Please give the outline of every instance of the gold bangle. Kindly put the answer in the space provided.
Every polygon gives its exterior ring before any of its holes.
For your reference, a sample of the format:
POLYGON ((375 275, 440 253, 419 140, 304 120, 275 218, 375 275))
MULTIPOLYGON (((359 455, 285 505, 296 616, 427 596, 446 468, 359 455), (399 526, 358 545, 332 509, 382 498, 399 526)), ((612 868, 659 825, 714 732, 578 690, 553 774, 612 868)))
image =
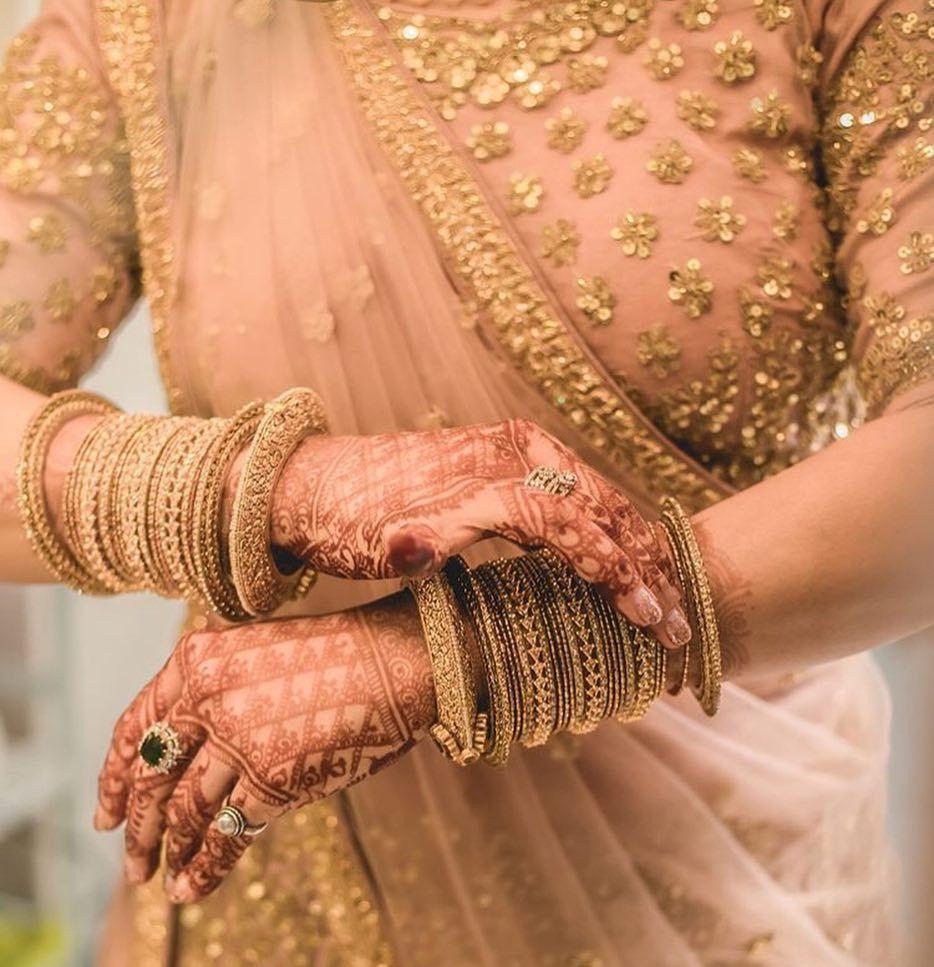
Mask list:
POLYGON ((440 574, 421 581, 405 582, 416 602, 433 672, 436 697, 437 719, 428 731, 443 753, 460 766, 476 762, 483 750, 474 747, 477 706, 473 670, 466 638, 466 632, 455 598, 445 575, 440 574))
POLYGON ((123 541, 125 533, 124 517, 129 511, 129 507, 120 501, 121 484, 126 473, 126 468, 140 440, 154 421, 160 418, 150 415, 142 415, 135 418, 132 427, 121 439, 111 461, 107 465, 101 481, 101 491, 104 502, 104 512, 100 527, 103 552, 123 582, 121 590, 125 592, 138 590, 140 586, 131 568, 123 541))
POLYGON ((701 677, 700 685, 694 692, 704 712, 711 716, 717 713, 720 701, 722 680, 722 662, 719 629, 706 569, 689 518, 677 501, 672 498, 664 498, 661 522, 669 537, 680 581, 685 592, 699 638, 701 677))
POLYGON ((541 620, 541 610, 536 604, 533 583, 529 574, 516 558, 504 563, 500 576, 508 588, 513 606, 511 612, 516 634, 525 658, 525 669, 530 696, 530 713, 524 719, 529 721, 528 727, 522 730, 520 739, 527 748, 543 745, 554 731, 556 709, 553 674, 544 626, 541 620))
POLYGON ((501 651, 497 644, 497 634, 493 617, 477 583, 464 561, 457 556, 447 562, 445 569, 462 612, 472 619, 482 659, 489 697, 488 714, 488 738, 483 756, 484 761, 492 765, 501 765, 507 762, 513 729, 513 720, 506 685, 506 671, 503 665, 501 651))
POLYGON ((53 527, 44 490, 44 475, 47 453, 55 436, 65 423, 82 416, 105 416, 116 412, 116 406, 96 395, 77 390, 68 390, 54 395, 29 422, 23 437, 17 471, 18 506, 26 535, 37 555, 58 580, 80 592, 105 594, 109 591, 83 567, 53 527))
POLYGON ((311 433, 326 433, 326 422, 320 398, 309 389, 293 389, 283 394, 268 406, 250 449, 234 502, 230 533, 230 570, 243 607, 251 615, 257 616, 273 612, 285 599, 298 577, 287 579, 278 572, 270 552, 270 519, 275 486, 285 463, 303 439, 311 433))
POLYGON ((190 529, 193 568, 201 598, 211 610, 230 621, 242 621, 250 617, 241 604, 237 590, 227 573, 225 546, 221 525, 221 510, 225 481, 235 458, 253 438, 265 409, 262 402, 254 401, 241 408, 227 424, 224 433, 212 443, 204 458, 204 471, 199 476, 195 493, 192 525, 190 529))
POLYGON ((594 637, 592 623, 596 616, 588 597, 589 586, 583 581, 556 555, 547 551, 544 555, 551 578, 554 583, 568 623, 569 632, 573 635, 572 644, 575 654, 575 667, 580 669, 580 694, 581 700, 579 716, 570 726, 569 731, 580 734, 592 731, 604 717, 607 698, 605 651, 594 637))

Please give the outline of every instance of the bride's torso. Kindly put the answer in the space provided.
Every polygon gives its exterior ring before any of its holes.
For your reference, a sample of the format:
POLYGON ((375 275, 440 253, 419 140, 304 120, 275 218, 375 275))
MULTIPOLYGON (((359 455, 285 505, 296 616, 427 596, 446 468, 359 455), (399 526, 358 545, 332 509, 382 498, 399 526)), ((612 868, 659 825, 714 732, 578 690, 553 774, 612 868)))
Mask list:
MULTIPOLYGON (((559 307, 599 365, 670 440, 730 483, 743 485, 808 453, 831 420, 822 409, 827 391, 847 364, 848 340, 832 275, 832 251, 814 168, 820 125, 814 99, 820 65, 807 12, 801 2, 714 0, 549 3, 428 1, 371 8, 493 210, 499 212, 559 307)), ((364 185, 357 169, 324 163, 331 187, 344 201, 328 216, 308 196, 302 165, 319 172, 335 122, 320 114, 332 90, 305 48, 276 21, 320 12, 294 0, 242 0, 221 14, 187 13, 173 18, 173 109, 179 119, 181 254, 177 274, 185 335, 176 356, 189 395, 211 409, 267 388, 266 364, 279 380, 326 381, 339 367, 342 391, 356 405, 369 386, 389 406, 391 378, 372 386, 378 367, 418 371, 422 340, 397 333, 380 351, 374 309, 412 316, 433 311, 430 305, 395 305, 389 281, 407 241, 385 237, 395 224, 413 228, 416 215, 369 143, 361 149, 376 175, 364 185), (214 92, 225 60, 249 51, 236 91, 214 92), (373 192, 390 193, 386 218, 374 226, 373 192), (326 242, 341 211, 347 216, 331 246, 326 242)), ((422 408, 426 423, 446 417, 427 391, 422 408)), ((361 417, 354 425, 370 431, 373 422, 361 417)), ((408 412, 397 422, 420 423, 408 412)))

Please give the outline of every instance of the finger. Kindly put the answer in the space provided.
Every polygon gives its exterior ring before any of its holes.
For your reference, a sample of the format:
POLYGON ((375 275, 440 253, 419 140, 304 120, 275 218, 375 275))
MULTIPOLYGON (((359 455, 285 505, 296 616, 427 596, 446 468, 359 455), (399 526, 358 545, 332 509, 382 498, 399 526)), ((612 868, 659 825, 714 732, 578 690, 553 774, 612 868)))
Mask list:
POLYGON ((623 613, 639 625, 652 625, 663 618, 661 604, 639 576, 628 553, 610 535, 605 509, 586 494, 556 495, 530 489, 520 482, 497 485, 503 509, 502 519, 488 521, 487 526, 497 533, 527 547, 548 547, 562 557, 581 578, 606 590, 623 613))
POLYGON ((630 591, 609 586, 609 598, 616 608, 628 618, 645 627, 650 627, 662 644, 670 648, 681 648, 690 640, 691 632, 679 590, 671 575, 666 574, 659 565, 669 563, 668 553, 655 532, 629 500, 596 470, 579 460, 574 452, 535 424, 520 420, 511 422, 517 446, 523 453, 530 468, 539 465, 571 470, 579 478, 575 493, 592 497, 597 505, 609 512, 606 529, 612 539, 628 553, 636 578, 630 591), (652 620, 652 615, 659 615, 658 620, 652 620))
POLYGON ((238 773, 218 758, 207 743, 180 779, 165 807, 165 861, 170 875, 176 874, 199 849, 210 825, 226 798, 237 782, 238 773))
POLYGON ((425 578, 439 569, 451 554, 441 536, 429 524, 419 523, 406 526, 388 535, 386 542, 388 564, 400 575, 413 578, 425 578))
POLYGON ((184 758, 171 773, 161 773, 139 759, 133 769, 133 779, 128 797, 125 834, 124 874, 130 884, 139 884, 151 878, 158 866, 161 840, 165 826, 165 807, 186 770, 184 762, 191 762, 190 768, 196 765, 201 754, 198 750, 204 738, 203 731, 199 732, 186 725, 184 729, 173 725, 171 711, 167 721, 180 735, 184 758))
POLYGON ((146 729, 155 722, 161 721, 181 695, 182 682, 174 653, 157 674, 140 692, 117 721, 105 761, 98 778, 98 802, 93 822, 97 830, 115 829, 124 820, 133 766, 137 760, 139 744, 146 729))
MULTIPOLYGON (((170 899, 176 903, 194 902, 203 898, 216 889, 257 837, 248 835, 233 837, 221 833, 216 824, 212 823, 206 831, 199 849, 192 859, 172 877, 167 880, 166 887, 170 899)), ((241 781, 230 795, 229 802, 241 811, 249 824, 253 826, 270 821, 282 813, 282 806, 273 806, 260 800, 247 791, 241 781)))

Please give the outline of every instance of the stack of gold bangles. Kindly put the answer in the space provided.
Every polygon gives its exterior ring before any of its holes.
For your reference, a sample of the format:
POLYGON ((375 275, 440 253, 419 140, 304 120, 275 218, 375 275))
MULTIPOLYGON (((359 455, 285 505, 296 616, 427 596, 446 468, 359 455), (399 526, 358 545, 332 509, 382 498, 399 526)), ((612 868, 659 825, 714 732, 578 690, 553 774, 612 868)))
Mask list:
POLYGON ((229 419, 170 418, 154 415, 125 415, 101 398, 82 391, 67 391, 53 396, 32 419, 24 437, 18 471, 19 504, 26 530, 38 554, 58 579, 81 592, 107 594, 148 589, 170 597, 186 597, 233 621, 271 612, 288 597, 309 588, 314 573, 302 570, 288 576, 280 573, 271 557, 269 537, 273 490, 286 461, 307 434, 327 432, 320 398, 308 389, 292 389, 269 404, 250 403, 229 419), (84 414, 102 417, 84 438, 66 480, 62 503, 62 534, 54 531, 43 489, 46 456, 54 436, 65 423, 84 414), (221 518, 225 482, 237 455, 249 448, 235 497, 229 533, 225 533, 221 518))
MULTIPOLYGON (((540 551, 520 557, 494 561, 471 570, 460 557, 451 560, 440 575, 408 584, 417 602, 435 678, 437 720, 430 732, 443 753, 461 766, 481 759, 495 765, 506 763, 513 742, 530 748, 544 743, 556 732, 587 733, 608 717, 627 723, 640 719, 666 687, 668 653, 649 632, 633 627, 594 587, 581 579, 551 551, 540 551), (477 680, 486 683, 478 695, 477 680)), ((675 500, 666 500, 661 521, 669 539, 693 628, 700 661, 700 684, 696 693, 704 712, 713 715, 718 706, 721 674, 719 637, 709 586, 689 520, 675 500)))

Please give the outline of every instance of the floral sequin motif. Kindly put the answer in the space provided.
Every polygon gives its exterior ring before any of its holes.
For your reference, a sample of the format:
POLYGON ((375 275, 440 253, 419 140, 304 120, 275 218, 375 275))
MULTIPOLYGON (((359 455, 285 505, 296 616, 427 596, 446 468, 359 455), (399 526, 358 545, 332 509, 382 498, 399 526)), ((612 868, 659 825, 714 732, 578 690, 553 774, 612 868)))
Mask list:
POLYGON ((606 57, 586 54, 581 56, 571 58, 568 62, 567 71, 567 83, 569 88, 577 93, 587 93, 604 85, 606 81, 606 75, 608 67, 608 61, 606 57))
POLYGON ((756 8, 756 19, 768 30, 773 30, 780 26, 790 23, 793 16, 793 9, 791 3, 786 0, 754 0, 756 8))
POLYGON ((621 217, 610 231, 610 237, 619 242, 625 255, 645 259, 651 255, 653 246, 659 234, 655 216, 649 212, 637 212, 629 210, 621 217))
POLYGON ((587 123, 576 115, 570 108, 563 108, 558 115, 546 120, 545 127, 547 134, 547 143, 550 148, 565 153, 570 153, 582 144, 587 128, 587 123))
POLYGON ((540 177, 536 175, 528 175, 514 172, 510 177, 510 182, 507 197, 511 213, 515 215, 537 211, 541 205, 544 192, 544 188, 540 177))
POLYGON ((714 75, 728 85, 744 81, 753 77, 756 71, 756 55, 752 42, 746 38, 740 30, 732 32, 728 38, 715 43, 713 49, 716 59, 714 75))
POLYGON ((644 65, 652 77, 658 80, 667 80, 675 76, 684 67, 684 59, 681 46, 676 43, 667 44, 658 38, 652 38, 648 43, 644 65))
POLYGON ((658 379, 663 379, 680 369, 681 361, 681 348, 677 341, 671 334, 665 325, 659 324, 639 334, 637 338, 637 360, 658 379))
POLYGON ((685 90, 679 93, 676 104, 678 117, 695 130, 700 131, 710 130, 715 126, 719 113, 719 108, 713 99, 700 91, 685 90))
POLYGON ((694 223, 702 232, 702 237, 707 241, 717 241, 728 243, 733 241, 746 224, 746 217, 734 210, 732 196, 722 196, 717 202, 703 197, 699 202, 694 223))
POLYGON ((776 210, 773 219, 773 235, 777 238, 784 241, 790 241, 796 239, 798 232, 798 225, 800 214, 796 205, 792 202, 787 200, 782 202, 776 210))
POLYGON ((761 154, 749 148, 741 148, 733 155, 732 162, 734 170, 738 176, 756 184, 763 182, 766 178, 766 172, 761 154))
POLYGON ((542 257, 550 260, 555 267, 559 267, 573 263, 576 259, 578 248, 580 244, 580 236, 574 224, 566 219, 559 219, 553 224, 544 226, 541 233, 540 253, 542 257))
POLYGON ((640 132, 645 126, 648 121, 648 115, 643 104, 639 101, 629 97, 616 97, 611 101, 610 111, 605 128, 614 138, 621 139, 630 137, 640 132))
POLYGON ((758 298, 746 289, 740 291, 740 306, 743 329, 754 339, 759 339, 770 329, 773 318, 773 311, 768 302, 758 298))
POLYGON ((681 184, 693 166, 693 160, 678 140, 673 139, 661 143, 656 146, 647 165, 647 170, 661 182, 668 184, 681 184))
POLYGON ((899 267, 901 272, 906 275, 924 272, 928 270, 934 262, 934 233, 924 233, 916 231, 911 233, 905 243, 898 248, 897 255, 902 260, 899 267))
POLYGON ((805 43, 797 47, 795 56, 798 78, 809 88, 814 88, 817 82, 820 67, 823 62, 823 56, 819 50, 810 43, 805 43))
POLYGON ((477 161, 485 162, 502 157, 509 153, 512 148, 512 138, 509 126, 505 121, 494 121, 473 125, 466 143, 472 154, 477 161))
POLYGON ((29 220, 27 237, 29 241, 37 246, 40 252, 47 254, 58 253, 64 250, 67 242, 67 234, 64 222, 58 215, 51 213, 35 216, 29 220))
POLYGON ((790 260, 782 257, 769 257, 758 269, 757 276, 764 294, 769 297, 784 300, 790 299, 792 292, 791 282, 792 278, 793 264, 790 260))
POLYGON ((791 108, 789 104, 781 99, 777 91, 771 90, 766 97, 756 97, 751 100, 750 108, 749 129, 755 133, 771 139, 775 139, 787 134, 789 121, 791 116, 791 108))
POLYGON ((897 217, 893 202, 893 190, 887 187, 872 201, 856 224, 857 231, 861 234, 871 233, 878 236, 884 234, 892 225, 897 217))
POLYGON ((613 176, 613 171, 602 154, 598 154, 590 159, 577 159, 572 166, 574 173, 574 189, 581 198, 589 198, 605 191, 608 187, 613 176))
POLYGON ((712 302, 713 284, 703 272, 701 263, 696 257, 688 260, 683 268, 675 269, 669 274, 670 285, 667 297, 675 304, 681 306, 690 318, 696 318, 710 311, 712 302))
POLYGON ((579 291, 576 301, 576 305, 588 318, 593 326, 608 326, 613 320, 613 310, 617 301, 610 289, 605 279, 600 276, 582 277, 577 279, 577 287, 579 291))
POLYGON ((720 14, 718 0, 685 0, 677 14, 678 19, 685 28, 690 31, 706 30, 712 26, 718 18, 720 14))
POLYGON ((896 153, 898 177, 905 181, 913 179, 927 171, 934 163, 934 144, 928 141, 923 137, 917 137, 911 144, 900 146, 896 153))

